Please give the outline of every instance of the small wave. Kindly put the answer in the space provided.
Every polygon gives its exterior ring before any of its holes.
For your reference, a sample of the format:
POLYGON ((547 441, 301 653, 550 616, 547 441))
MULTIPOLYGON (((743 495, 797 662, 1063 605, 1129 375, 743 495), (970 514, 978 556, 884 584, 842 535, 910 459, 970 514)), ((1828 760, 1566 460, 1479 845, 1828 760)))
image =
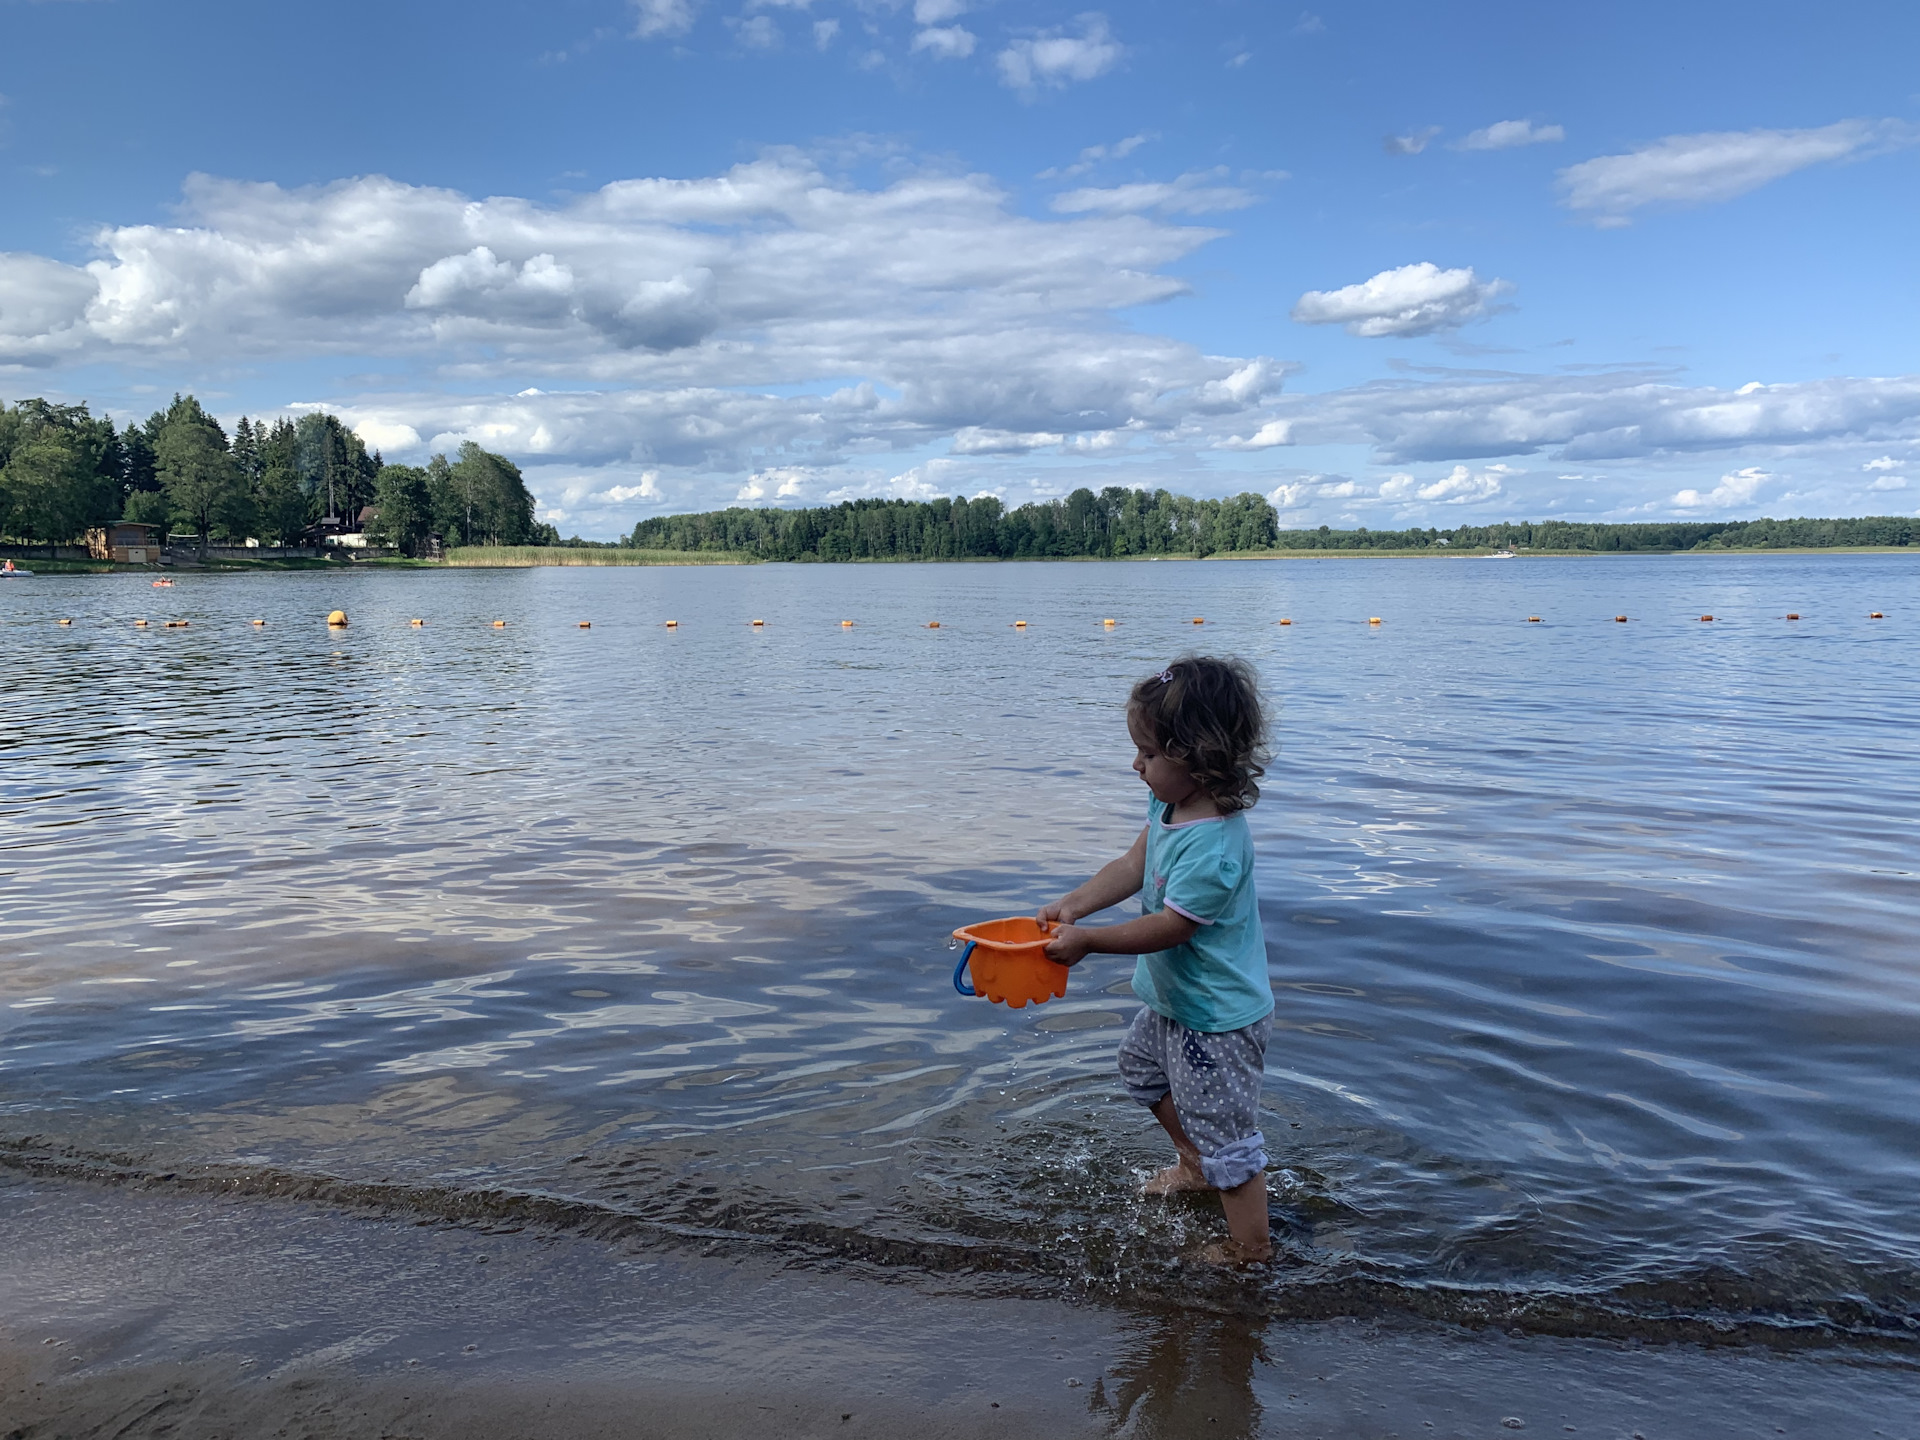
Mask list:
MULTIPOLYGON (((190 1196, 305 1204, 415 1223, 437 1223, 495 1233, 545 1231, 626 1246, 670 1247, 712 1255, 752 1252, 774 1255, 787 1265, 828 1270, 857 1265, 879 1278, 1161 1310, 1188 1310, 1273 1321, 1403 1317, 1510 1334, 1799 1349, 1862 1347, 1920 1358, 1920 1312, 1867 1295, 1789 1296, 1752 1277, 1709 1269, 1603 1290, 1469 1286, 1367 1274, 1349 1257, 1346 1273, 1329 1273, 1283 1237, 1269 1279, 1251 1284, 1244 1272, 1219 1271, 1173 1255, 1128 1271, 1089 1266, 1084 1254, 1035 1242, 898 1235, 735 1200, 724 1208, 724 1224, 655 1218, 612 1203, 531 1189, 354 1179, 271 1166, 188 1164, 170 1168, 139 1157, 87 1151, 36 1136, 0 1139, 0 1166, 24 1176, 190 1196)), ((1887 1276, 1889 1295, 1914 1295, 1920 1277, 1887 1276)))

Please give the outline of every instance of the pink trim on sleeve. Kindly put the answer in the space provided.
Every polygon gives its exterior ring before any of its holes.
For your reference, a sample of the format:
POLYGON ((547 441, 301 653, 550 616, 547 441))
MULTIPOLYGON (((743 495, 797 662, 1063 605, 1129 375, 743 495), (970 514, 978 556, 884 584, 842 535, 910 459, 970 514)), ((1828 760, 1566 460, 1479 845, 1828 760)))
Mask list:
POLYGON ((1162 898, 1164 907, 1200 925, 1207 926, 1216 922, 1199 916, 1181 907, 1172 900, 1162 898))

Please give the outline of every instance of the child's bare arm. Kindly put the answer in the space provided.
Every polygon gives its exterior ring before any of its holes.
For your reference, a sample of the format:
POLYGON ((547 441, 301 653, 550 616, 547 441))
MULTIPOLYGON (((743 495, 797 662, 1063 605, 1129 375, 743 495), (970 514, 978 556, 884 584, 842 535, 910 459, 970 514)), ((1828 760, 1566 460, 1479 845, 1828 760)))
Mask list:
POLYGON ((1061 964, 1074 965, 1088 953, 1117 954, 1144 954, 1172 948, 1186 942, 1198 928, 1198 923, 1170 909, 1111 926, 1085 927, 1073 924, 1062 925, 1047 946, 1048 956, 1061 964))
POLYGON ((1035 918, 1042 924, 1071 924, 1083 917, 1107 908, 1137 893, 1142 888, 1147 831, 1144 826, 1130 849, 1066 896, 1041 908, 1035 918))

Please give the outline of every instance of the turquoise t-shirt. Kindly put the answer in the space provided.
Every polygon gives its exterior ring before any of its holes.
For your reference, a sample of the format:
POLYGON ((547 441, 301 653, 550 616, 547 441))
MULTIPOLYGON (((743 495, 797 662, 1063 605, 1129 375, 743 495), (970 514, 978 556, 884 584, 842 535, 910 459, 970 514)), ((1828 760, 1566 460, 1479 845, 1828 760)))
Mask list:
POLYGON ((1131 988, 1148 1007, 1193 1031, 1215 1033, 1239 1029, 1265 1017, 1275 1007, 1254 883, 1252 843, 1245 812, 1176 824, 1165 822, 1171 808, 1150 795, 1141 908, 1144 915, 1170 909, 1199 924, 1190 940, 1171 949, 1139 956, 1131 988))

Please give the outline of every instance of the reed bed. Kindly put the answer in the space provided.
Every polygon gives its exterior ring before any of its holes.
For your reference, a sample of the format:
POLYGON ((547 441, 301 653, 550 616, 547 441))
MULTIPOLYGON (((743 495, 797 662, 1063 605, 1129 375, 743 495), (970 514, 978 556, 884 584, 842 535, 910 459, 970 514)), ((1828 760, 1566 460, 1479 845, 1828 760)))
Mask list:
POLYGON ((651 549, 518 546, 470 546, 450 548, 445 563, 458 567, 499 568, 525 568, 537 566, 638 566, 733 565, 757 563, 752 556, 724 553, 651 549))

